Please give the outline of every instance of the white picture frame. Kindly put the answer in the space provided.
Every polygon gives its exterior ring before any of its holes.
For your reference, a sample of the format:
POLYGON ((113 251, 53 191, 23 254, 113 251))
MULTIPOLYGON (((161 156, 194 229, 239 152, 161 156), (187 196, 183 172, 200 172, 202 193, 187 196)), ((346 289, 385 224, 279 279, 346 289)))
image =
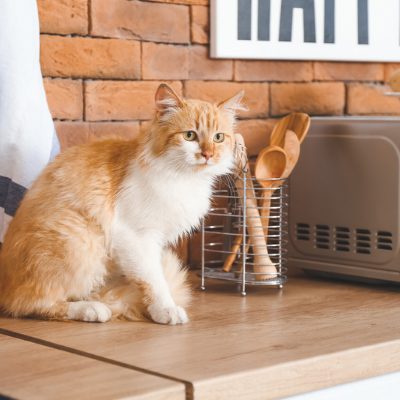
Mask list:
POLYGON ((211 25, 210 56, 214 58, 239 59, 295 60, 365 61, 374 62, 400 62, 400 0, 211 0, 211 25))

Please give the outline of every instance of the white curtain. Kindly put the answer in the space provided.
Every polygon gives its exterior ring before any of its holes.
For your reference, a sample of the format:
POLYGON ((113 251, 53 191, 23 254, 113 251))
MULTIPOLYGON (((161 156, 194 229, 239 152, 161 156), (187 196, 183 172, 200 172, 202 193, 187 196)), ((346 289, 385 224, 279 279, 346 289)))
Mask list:
POLYGON ((59 150, 58 143, 52 119, 48 107, 43 85, 39 59, 39 24, 36 0, 0 0, 0 242, 2 242, 7 227, 18 206, 26 190, 48 162, 59 150))

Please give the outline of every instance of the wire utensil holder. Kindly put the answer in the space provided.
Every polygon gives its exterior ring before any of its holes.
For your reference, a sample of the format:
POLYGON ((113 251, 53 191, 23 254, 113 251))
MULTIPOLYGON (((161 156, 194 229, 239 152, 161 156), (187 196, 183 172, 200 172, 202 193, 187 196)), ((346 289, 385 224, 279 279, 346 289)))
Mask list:
POLYGON ((214 192, 213 205, 208 214, 203 220, 201 226, 201 289, 205 291, 205 282, 207 278, 229 281, 237 284, 241 294, 246 296, 246 285, 273 286, 282 288, 287 279, 286 257, 287 233, 287 187, 285 179, 277 178, 262 180, 257 180, 246 171, 242 174, 228 179, 228 183, 221 182, 219 189, 214 192))

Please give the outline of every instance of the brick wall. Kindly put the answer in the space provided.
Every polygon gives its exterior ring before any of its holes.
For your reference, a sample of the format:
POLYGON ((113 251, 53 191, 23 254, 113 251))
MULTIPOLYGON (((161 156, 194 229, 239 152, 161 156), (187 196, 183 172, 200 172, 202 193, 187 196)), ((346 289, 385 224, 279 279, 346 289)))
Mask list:
POLYGON ((337 115, 400 114, 400 100, 383 96, 387 79, 400 64, 262 61, 228 60, 212 60, 208 58, 208 0, 38 0, 41 26, 41 61, 49 104, 63 148, 86 141, 90 138, 116 134, 126 137, 135 137, 153 115, 155 89, 161 81, 170 82, 177 91, 184 96, 209 100, 220 100, 243 88, 246 92, 245 100, 250 111, 240 113, 239 131, 244 134, 250 153, 254 155, 264 146, 276 118, 292 111, 303 111, 313 115, 337 115))
POLYGON ((242 88, 246 91, 245 101, 251 109, 240 114, 239 130, 244 133, 251 153, 255 154, 264 144, 275 118, 292 111, 303 111, 313 115, 337 115, 400 114, 400 103, 398 99, 383 96, 387 79, 400 64, 266 61, 212 60, 208 57, 208 0, 38 0, 41 26, 41 61, 49 104, 63 148, 75 143, 81 143, 92 137, 118 134, 127 137, 134 137, 152 116, 154 91, 161 81, 170 82, 178 92, 188 97, 216 100, 227 97, 242 88))

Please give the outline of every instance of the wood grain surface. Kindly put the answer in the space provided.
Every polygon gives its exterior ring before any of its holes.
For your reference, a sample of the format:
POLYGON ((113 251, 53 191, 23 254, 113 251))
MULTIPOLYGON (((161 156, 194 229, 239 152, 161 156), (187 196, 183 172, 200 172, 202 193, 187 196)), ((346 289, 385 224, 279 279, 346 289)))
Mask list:
POLYGON ((124 399, 147 400, 173 400, 185 398, 185 389, 184 384, 175 382, 140 372, 112 365, 38 344, 0 334, 0 393, 19 400, 72 399, 87 400, 124 399))
POLYGON ((186 326, 165 326, 149 323, 112 322, 104 324, 51 322, 47 321, 0 319, 0 327, 142 368, 193 383, 194 399, 265 399, 282 397, 400 370, 400 305, 398 288, 313 279, 299 276, 291 278, 282 291, 272 288, 249 288, 247 297, 243 298, 237 293, 235 286, 207 281, 207 292, 197 291, 190 315, 192 321, 186 326))

